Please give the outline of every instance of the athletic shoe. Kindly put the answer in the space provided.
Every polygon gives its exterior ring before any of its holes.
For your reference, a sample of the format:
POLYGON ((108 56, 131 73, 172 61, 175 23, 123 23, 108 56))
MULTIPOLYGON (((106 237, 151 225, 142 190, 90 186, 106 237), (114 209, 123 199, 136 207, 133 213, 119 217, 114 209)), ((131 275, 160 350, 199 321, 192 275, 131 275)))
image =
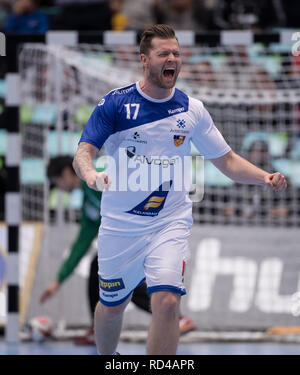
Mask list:
POLYGON ((191 331, 196 329, 196 326, 194 322, 187 316, 183 316, 179 318, 179 325, 180 335, 185 334, 191 331))
POLYGON ((88 329, 88 330, 84 336, 80 336, 75 338, 74 340, 74 344, 77 345, 84 345, 95 346, 95 343, 94 332, 93 328, 88 329))

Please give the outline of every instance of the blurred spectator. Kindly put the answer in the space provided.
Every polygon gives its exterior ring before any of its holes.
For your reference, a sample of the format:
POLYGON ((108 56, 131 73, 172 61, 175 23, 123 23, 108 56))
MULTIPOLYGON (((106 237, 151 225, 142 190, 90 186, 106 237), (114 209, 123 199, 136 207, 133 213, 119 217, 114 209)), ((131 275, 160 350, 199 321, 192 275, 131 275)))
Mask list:
POLYGON ((196 63, 192 64, 190 68, 190 72, 191 76, 195 83, 203 88, 213 88, 213 89, 217 88, 217 82, 212 65, 212 64, 208 61, 203 60, 196 63))
POLYGON ((49 25, 48 16, 42 12, 38 10, 39 4, 39 0, 17 0, 13 6, 13 13, 8 16, 4 29, 5 33, 44 33, 49 29, 49 25))
POLYGON ((230 46, 226 48, 226 54, 225 63, 219 66, 215 71, 218 81, 219 88, 231 89, 254 90, 268 90, 270 95, 276 88, 274 81, 267 71, 262 63, 250 60, 249 51, 248 46, 237 45, 232 48, 230 46))
POLYGON ((106 30, 111 30, 111 11, 109 5, 109 0, 56 0, 55 5, 59 6, 61 10, 60 13, 53 22, 53 28, 61 30, 77 30, 81 31, 106 30))
POLYGON ((6 24, 7 17, 12 11, 12 5, 10 0, 0 0, 0 30, 3 30, 4 28, 5 22, 6 24))
MULTIPOLYGON (((236 197, 235 202, 232 198, 232 194, 228 191, 228 195, 224 195, 225 208, 223 210, 223 216, 241 216, 248 219, 256 217, 268 217, 274 219, 278 219, 282 217, 287 217, 290 213, 288 197, 287 194, 283 197, 272 195, 269 190, 258 188, 252 184, 244 189, 247 190, 247 198, 243 201, 241 196, 236 197)), ((272 159, 269 150, 269 146, 266 141, 256 140, 250 146, 246 156, 246 159, 257 166, 273 174, 272 159)), ((241 185, 235 184, 236 189, 241 185)), ((228 190, 233 190, 232 187, 228 190)))
POLYGON ((124 0, 109 0, 109 5, 111 13, 111 26, 112 30, 119 31, 121 31, 127 29, 128 25, 128 20, 127 16, 123 13, 124 0))
POLYGON ((214 12, 214 16, 213 16, 215 27, 219 29, 263 29, 284 26, 285 24, 285 17, 282 6, 282 0, 267 0, 263 1, 259 0, 218 0, 214 12))
POLYGON ((291 56, 288 54, 289 55, 285 56, 282 62, 281 71, 279 77, 280 78, 276 81, 278 89, 299 89, 300 87, 300 56, 291 56), (281 77, 285 77, 282 80, 281 77))
POLYGON ((207 1, 187 0, 156 0, 154 3, 154 10, 155 22, 160 23, 165 23, 170 25, 176 30, 190 30, 199 31, 207 29, 209 17, 209 10, 206 5, 207 1))
POLYGON ((126 16, 128 20, 128 28, 136 30, 142 30, 146 28, 150 24, 155 23, 153 12, 153 5, 158 0, 144 0, 140 1, 132 0, 124 0, 123 12, 126 16))

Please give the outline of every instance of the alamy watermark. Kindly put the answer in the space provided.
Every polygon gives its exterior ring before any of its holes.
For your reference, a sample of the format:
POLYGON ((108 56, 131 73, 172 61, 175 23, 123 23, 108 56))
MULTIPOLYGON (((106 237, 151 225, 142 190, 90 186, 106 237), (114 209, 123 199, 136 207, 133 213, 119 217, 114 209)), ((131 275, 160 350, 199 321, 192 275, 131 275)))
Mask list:
POLYGON ((184 192, 189 194, 190 199, 194 202, 198 202, 202 201, 204 193, 204 160, 202 156, 182 156, 178 155, 168 156, 163 155, 157 156, 153 155, 139 155, 134 146, 124 148, 120 148, 118 158, 106 155, 97 158, 96 168, 106 168, 106 171, 110 177, 112 182, 109 190, 114 191, 126 191, 137 192, 139 191, 152 192, 159 190, 164 191, 172 190, 176 192, 184 192))

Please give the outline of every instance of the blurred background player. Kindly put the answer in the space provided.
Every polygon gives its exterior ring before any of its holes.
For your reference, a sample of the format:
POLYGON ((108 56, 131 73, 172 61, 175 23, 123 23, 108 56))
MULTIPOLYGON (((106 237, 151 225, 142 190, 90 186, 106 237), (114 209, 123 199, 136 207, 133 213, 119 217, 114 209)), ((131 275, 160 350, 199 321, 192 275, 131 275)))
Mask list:
MULTIPOLYGON (((73 158, 69 156, 58 156, 50 160, 47 170, 47 176, 51 183, 59 189, 64 191, 70 193, 75 189, 82 189, 83 195, 83 202, 81 210, 80 228, 77 236, 71 248, 70 254, 60 267, 57 273, 56 280, 50 283, 41 295, 40 302, 43 303, 49 298, 55 295, 63 283, 72 273, 79 263, 82 258, 91 247, 93 240, 98 237, 98 232, 101 221, 100 210, 100 205, 102 193, 89 188, 85 182, 79 179, 73 170, 72 163, 73 158)), ((89 309, 91 316, 91 320, 93 323, 93 316, 96 305, 99 299, 98 263, 96 254, 91 263, 88 284, 88 289, 89 309)), ((150 298, 146 291, 146 283, 143 283, 134 290, 132 298, 132 302, 137 306, 146 312, 151 313, 150 304, 150 298)), ((93 328, 89 328, 84 336, 75 338, 74 343, 78 345, 95 345, 93 328)), ((180 333, 184 334, 196 328, 195 323, 187 316, 181 316, 179 323, 180 333)), ((99 172, 103 170, 99 169, 99 172)))
POLYGON ((48 16, 42 11, 38 9, 39 5, 39 0, 19 0, 14 3, 12 10, 12 13, 8 15, 6 22, 4 26, 4 31, 7 33, 44 33, 50 28, 48 16))

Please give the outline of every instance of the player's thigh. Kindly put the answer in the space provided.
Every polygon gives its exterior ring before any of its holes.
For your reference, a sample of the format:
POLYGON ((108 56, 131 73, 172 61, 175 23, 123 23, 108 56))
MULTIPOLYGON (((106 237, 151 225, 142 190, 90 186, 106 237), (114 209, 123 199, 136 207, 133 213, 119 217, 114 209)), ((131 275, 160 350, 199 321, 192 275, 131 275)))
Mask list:
POLYGON ((116 236, 100 231, 98 242, 98 268, 100 292, 100 302, 108 306, 121 304, 129 297, 131 293, 145 278, 143 265, 144 261, 145 247, 148 241, 144 237, 116 236))
POLYGON ((181 295, 185 294, 184 279, 185 266, 189 258, 189 251, 188 240, 190 232, 188 228, 179 226, 175 224, 169 226, 158 232, 156 234, 155 238, 151 244, 145 260, 145 272, 148 289, 146 290, 150 293, 161 291, 167 291, 181 295))

